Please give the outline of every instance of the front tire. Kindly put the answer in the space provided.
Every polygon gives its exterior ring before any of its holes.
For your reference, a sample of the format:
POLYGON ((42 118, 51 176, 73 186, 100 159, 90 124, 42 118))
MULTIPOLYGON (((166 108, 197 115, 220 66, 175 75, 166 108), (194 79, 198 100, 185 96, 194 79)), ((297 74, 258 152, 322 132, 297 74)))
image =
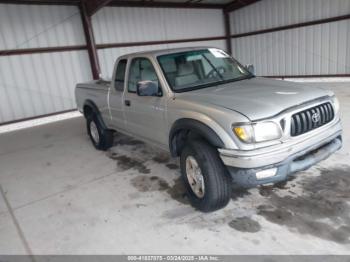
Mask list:
POLYGON ((225 167, 220 158, 216 149, 204 141, 200 140, 194 140, 196 141, 189 142, 181 152, 180 161, 182 177, 187 189, 187 194, 192 205, 199 210, 203 212, 211 212, 225 207, 229 202, 231 194, 232 181, 225 167))
POLYGON ((113 146, 113 131, 106 129, 103 128, 96 115, 94 114, 93 114, 86 119, 87 123, 87 131, 91 140, 92 143, 96 149, 104 151, 108 149, 113 146))

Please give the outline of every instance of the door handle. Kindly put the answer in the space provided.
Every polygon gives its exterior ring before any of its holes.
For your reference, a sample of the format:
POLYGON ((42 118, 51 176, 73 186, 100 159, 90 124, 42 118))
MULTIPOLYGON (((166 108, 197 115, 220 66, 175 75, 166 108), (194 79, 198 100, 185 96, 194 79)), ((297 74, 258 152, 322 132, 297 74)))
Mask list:
POLYGON ((130 100, 124 100, 124 104, 127 106, 130 106, 131 104, 130 100))

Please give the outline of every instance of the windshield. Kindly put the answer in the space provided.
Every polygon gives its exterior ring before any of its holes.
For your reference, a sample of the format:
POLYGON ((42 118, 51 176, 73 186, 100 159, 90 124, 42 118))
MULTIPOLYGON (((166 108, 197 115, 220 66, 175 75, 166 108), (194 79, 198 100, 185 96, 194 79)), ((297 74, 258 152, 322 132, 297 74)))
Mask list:
POLYGON ((215 85, 228 82, 240 80, 252 77, 252 75, 241 65, 222 50, 214 48, 209 48, 209 49, 190 51, 158 56, 158 61, 168 82, 168 83, 174 92, 183 92, 215 85))

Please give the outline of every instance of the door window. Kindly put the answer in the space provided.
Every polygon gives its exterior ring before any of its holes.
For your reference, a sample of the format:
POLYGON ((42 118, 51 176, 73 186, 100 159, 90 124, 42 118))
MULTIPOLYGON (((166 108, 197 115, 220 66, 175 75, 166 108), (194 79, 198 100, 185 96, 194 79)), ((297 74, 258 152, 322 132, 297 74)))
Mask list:
POLYGON ((137 88, 137 84, 141 81, 153 81, 157 83, 159 86, 159 81, 157 75, 153 66, 150 60, 146 58, 137 58, 132 60, 129 72, 128 87, 128 91, 134 93, 136 92, 137 88))
POLYGON ((125 76, 127 61, 126 59, 122 59, 124 60, 120 60, 117 66, 115 78, 115 89, 118 91, 123 91, 124 89, 125 76))

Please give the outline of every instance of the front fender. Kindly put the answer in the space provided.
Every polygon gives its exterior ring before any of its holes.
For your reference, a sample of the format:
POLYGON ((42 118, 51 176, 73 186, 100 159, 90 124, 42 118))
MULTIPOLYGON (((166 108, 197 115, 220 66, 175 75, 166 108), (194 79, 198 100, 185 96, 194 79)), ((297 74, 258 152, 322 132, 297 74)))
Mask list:
POLYGON ((182 130, 188 130, 193 131, 205 139, 213 146, 219 148, 237 148, 235 143, 227 133, 224 128, 221 127, 218 123, 208 117, 209 116, 202 115, 199 118, 197 114, 197 119, 191 118, 187 118, 189 117, 179 119, 174 122, 170 129, 169 136, 169 146, 171 154, 175 157, 179 153, 176 147, 176 139, 174 139, 178 133, 182 130))

